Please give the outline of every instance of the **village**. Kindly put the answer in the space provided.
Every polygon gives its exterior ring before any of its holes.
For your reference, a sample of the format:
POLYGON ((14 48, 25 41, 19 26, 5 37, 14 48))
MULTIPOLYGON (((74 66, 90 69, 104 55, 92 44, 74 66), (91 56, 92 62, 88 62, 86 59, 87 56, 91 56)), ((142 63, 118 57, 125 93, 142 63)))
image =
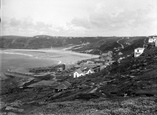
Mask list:
MULTIPOLYGON (((20 70, 21 71, 12 70, 8 69, 8 70, 5 74, 8 76, 30 77, 41 78, 39 77, 52 76, 58 77, 65 76, 69 76, 73 78, 83 77, 84 76, 88 74, 91 74, 96 73, 101 71, 105 68, 110 65, 114 62, 117 61, 119 64, 122 59, 125 59, 125 57, 121 57, 117 60, 113 60, 113 51, 109 51, 105 53, 103 53, 98 57, 100 58, 95 58, 78 61, 78 62, 72 65, 61 64, 45 67, 43 67, 29 68, 27 72, 23 72, 20 70)), ((148 42, 144 44, 143 47, 141 47, 134 49, 134 53, 133 55, 135 58, 140 56, 141 55, 142 55, 146 48, 148 48, 157 47, 157 37, 149 37, 147 41, 148 42)), ((120 55, 123 53, 119 52, 118 51, 118 55, 120 55)))
POLYGON ((75 64, 71 65, 60 64, 51 66, 43 67, 30 68, 29 67, 28 72, 22 72, 21 68, 19 71, 15 70, 8 69, 8 72, 7 70, 6 75, 15 76, 28 76, 37 77, 49 75, 49 74, 52 75, 56 76, 62 73, 63 76, 67 71, 69 76, 73 76, 73 78, 75 78, 86 75, 87 74, 91 74, 97 72, 99 72, 114 62, 112 59, 112 52, 110 51, 107 53, 101 54, 99 58, 94 58, 80 61, 75 64))
POLYGON ((143 43, 143 47, 140 47, 136 48, 132 54, 126 56, 126 57, 119 51, 121 47, 119 47, 119 49, 115 51, 109 51, 105 53, 101 53, 101 54, 98 58, 94 58, 78 61, 77 63, 69 65, 64 64, 60 64, 49 66, 43 67, 27 68, 27 70, 21 69, 8 69, 5 73, 6 76, 13 78, 22 79, 22 81, 20 80, 21 83, 19 85, 20 88, 29 87, 48 86, 53 86, 56 92, 64 90, 70 87, 71 86, 71 82, 66 80, 81 78, 87 76, 92 76, 92 74, 94 74, 101 73, 105 68, 109 67, 114 63, 121 63, 121 61, 129 56, 136 58, 137 58, 143 54, 146 49, 150 49, 154 47, 157 47, 157 37, 148 37, 150 38, 146 39, 144 45, 143 43), (118 56, 117 60, 112 56, 117 55, 119 55, 118 56))

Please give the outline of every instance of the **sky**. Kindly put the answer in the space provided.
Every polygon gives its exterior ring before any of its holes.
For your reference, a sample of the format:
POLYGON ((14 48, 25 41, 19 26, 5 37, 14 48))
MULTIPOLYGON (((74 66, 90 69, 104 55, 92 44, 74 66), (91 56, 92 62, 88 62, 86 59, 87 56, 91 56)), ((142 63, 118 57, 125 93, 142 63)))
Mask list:
POLYGON ((28 36, 40 35, 63 36, 130 36, 157 35, 157 0, 1 0, 2 7, 1 14, 2 21, 1 25, 2 31, 2 35, 13 35, 28 36))

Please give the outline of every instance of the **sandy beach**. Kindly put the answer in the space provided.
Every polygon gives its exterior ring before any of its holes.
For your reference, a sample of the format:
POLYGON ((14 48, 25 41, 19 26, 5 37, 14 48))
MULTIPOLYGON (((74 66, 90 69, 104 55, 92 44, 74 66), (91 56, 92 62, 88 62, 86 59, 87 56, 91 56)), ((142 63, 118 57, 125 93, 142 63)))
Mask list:
POLYGON ((97 55, 86 54, 69 51, 66 51, 62 49, 61 50, 55 49, 40 49, 36 50, 32 49, 8 49, 6 50, 0 50, 1 67, 0 72, 1 73, 5 72, 8 68, 25 68, 45 66, 50 66, 56 64, 61 64, 63 63, 68 65, 69 64, 73 64, 77 62, 78 61, 86 59, 95 58, 99 56, 97 55))

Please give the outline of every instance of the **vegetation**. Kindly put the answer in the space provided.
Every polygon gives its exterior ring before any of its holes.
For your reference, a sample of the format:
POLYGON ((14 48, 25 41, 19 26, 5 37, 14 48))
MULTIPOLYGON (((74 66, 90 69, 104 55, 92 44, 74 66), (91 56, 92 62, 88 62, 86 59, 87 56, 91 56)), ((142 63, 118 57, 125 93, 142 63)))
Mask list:
MULTIPOLYGON (((2 81, 2 86, 1 98, 4 106, 0 109, 4 113, 13 112, 17 114, 34 115, 42 114, 43 115, 53 114, 58 115, 64 114, 69 115, 85 115, 89 114, 94 115, 135 115, 146 115, 150 114, 154 115, 157 114, 157 78, 157 48, 153 47, 155 48, 146 49, 143 54, 139 57, 135 58, 131 55, 126 57, 119 63, 117 62, 115 56, 114 58, 115 62, 100 72, 88 75, 81 77, 75 79, 67 73, 66 74, 57 76, 50 79, 54 84, 34 87, 27 87, 30 85, 25 85, 21 89, 22 83, 27 83, 28 79, 13 78, 2 81), (65 82, 70 84, 64 87, 65 82)), ((125 41, 118 41, 124 44, 126 41, 130 43, 130 45, 126 45, 124 49, 120 48, 118 49, 123 52, 123 56, 133 53, 134 48, 142 46, 144 42, 147 38, 143 37, 142 38, 130 40, 131 39, 125 39, 125 41)), ((108 50, 114 47, 119 47, 116 41, 120 39, 118 37, 113 43, 111 39, 110 45, 105 46, 106 42, 100 46, 102 51, 108 50)), ((31 83, 35 83, 46 79, 42 78, 37 80, 39 81, 32 80, 31 83)), ((114 51, 115 55, 119 52, 114 51)))

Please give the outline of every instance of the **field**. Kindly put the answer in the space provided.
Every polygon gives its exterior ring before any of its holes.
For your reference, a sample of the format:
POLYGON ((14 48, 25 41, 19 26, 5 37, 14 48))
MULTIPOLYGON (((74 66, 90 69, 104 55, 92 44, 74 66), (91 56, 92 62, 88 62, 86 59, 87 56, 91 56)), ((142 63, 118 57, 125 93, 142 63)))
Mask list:
POLYGON ((155 103, 156 99, 155 98, 147 97, 139 97, 137 98, 119 99, 120 100, 112 99, 114 100, 107 99, 103 99, 88 101, 71 101, 51 103, 41 107, 37 107, 39 108, 34 110, 30 112, 29 111, 29 115, 51 115, 49 114, 58 115, 155 115, 156 113, 156 109, 155 109, 157 106, 155 103))
POLYGON ((1 64, 0 62, 1 67, 0 71, 1 77, 5 71, 10 68, 15 68, 13 69, 20 68, 24 68, 24 69, 32 67, 50 66, 56 64, 60 63, 71 64, 76 62, 80 60, 86 59, 94 57, 98 57, 95 55, 83 54, 74 52, 61 50, 57 49, 46 49, 34 50, 26 49, 28 50, 22 49, 11 49, 7 50, 1 50, 0 52, 1 64))

